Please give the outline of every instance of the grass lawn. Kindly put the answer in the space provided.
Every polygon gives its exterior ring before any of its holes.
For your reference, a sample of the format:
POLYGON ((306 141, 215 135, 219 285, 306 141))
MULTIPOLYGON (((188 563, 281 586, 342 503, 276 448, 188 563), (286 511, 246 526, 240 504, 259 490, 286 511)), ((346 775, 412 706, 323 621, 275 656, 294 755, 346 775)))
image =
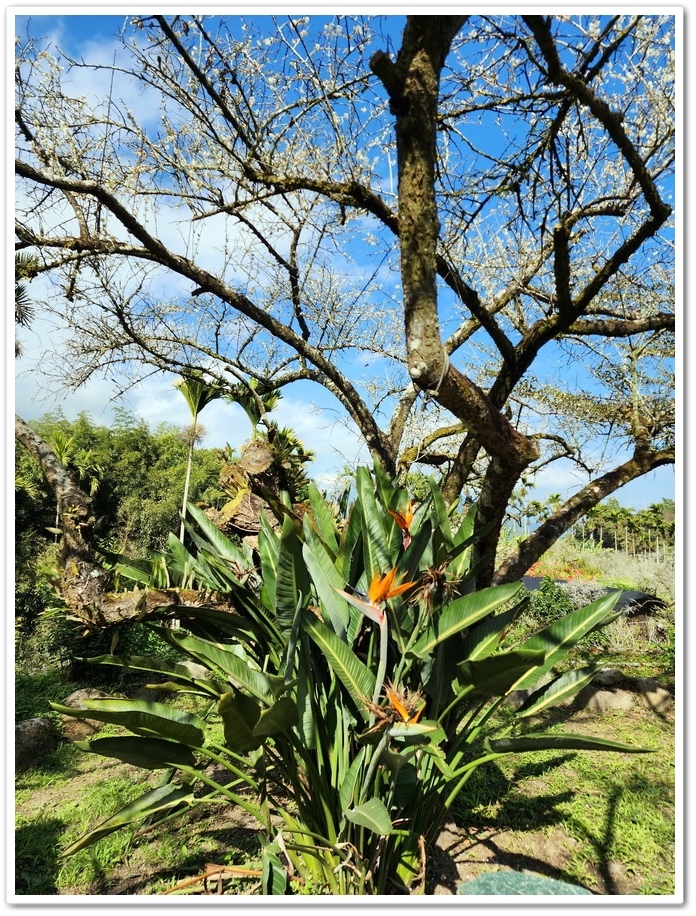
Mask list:
MULTIPOLYGON (((534 723, 541 729, 589 734, 652 749, 648 754, 548 751, 502 758, 479 768, 458 800, 428 865, 428 894, 454 893, 459 883, 487 871, 510 868, 581 885, 596 894, 658 896, 675 894, 675 800, 674 713, 660 714, 646 706, 637 695, 629 709, 599 713, 575 704, 549 710, 534 723)), ((257 880, 252 872, 259 864, 259 835, 245 813, 227 804, 213 804, 136 836, 131 830, 118 831, 72 857, 61 860, 60 851, 142 792, 144 780, 156 786, 163 771, 148 772, 62 744, 36 767, 18 775, 16 783, 16 895, 160 895, 182 882, 179 893, 253 894, 257 880), (228 868, 223 885, 197 880, 211 863, 228 868)), ((674 691, 674 642, 653 643, 622 626, 600 643, 581 644, 574 655, 625 671, 631 678, 655 677, 664 688, 674 691)), ((21 671, 17 676, 17 719, 51 715, 48 700, 59 701, 77 687, 52 670, 36 675, 21 671)), ((624 586, 648 591, 649 582, 669 581, 668 571, 652 569, 639 576, 626 566, 624 586)), ((556 575, 568 560, 561 547, 536 570, 539 575, 556 575)), ((616 584, 616 569, 596 570, 604 556, 583 558, 602 584, 616 584)), ((669 600, 666 589, 651 591, 669 600)), ((108 726, 102 735, 117 732, 108 726)))

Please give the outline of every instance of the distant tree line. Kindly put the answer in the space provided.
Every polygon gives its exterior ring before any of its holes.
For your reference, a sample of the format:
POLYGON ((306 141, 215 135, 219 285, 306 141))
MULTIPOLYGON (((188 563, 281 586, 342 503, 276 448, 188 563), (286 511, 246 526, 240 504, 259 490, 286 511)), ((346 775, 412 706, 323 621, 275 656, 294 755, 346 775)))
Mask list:
MULTIPOLYGON (((674 547, 675 529, 675 504, 673 499, 666 498, 645 508, 638 510, 621 505, 616 497, 611 497, 591 508, 572 528, 570 535, 577 543, 585 547, 591 546, 621 550, 634 555, 642 553, 654 553, 659 556, 664 549, 674 547)), ((509 509, 507 531, 508 538, 526 537, 529 531, 542 524, 555 512, 562 501, 560 494, 552 494, 545 500, 529 499, 529 491, 521 487, 515 494, 509 509)))
POLYGON ((666 498, 643 509, 639 510, 621 506, 616 498, 611 498, 592 508, 583 519, 574 526, 573 533, 574 538, 584 544, 589 543, 600 547, 623 550, 634 555, 641 553, 654 553, 659 556, 663 550, 674 546, 675 528, 675 500, 666 498))

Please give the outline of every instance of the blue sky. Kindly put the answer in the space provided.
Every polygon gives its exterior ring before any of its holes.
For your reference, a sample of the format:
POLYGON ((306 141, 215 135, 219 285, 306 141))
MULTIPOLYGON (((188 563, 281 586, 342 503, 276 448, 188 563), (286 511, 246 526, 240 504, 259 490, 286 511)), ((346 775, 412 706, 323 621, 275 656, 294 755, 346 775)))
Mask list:
MULTIPOLYGON (((343 413, 332 398, 317 385, 306 383, 286 391, 277 414, 279 422, 292 426, 308 447, 316 452, 317 460, 311 470, 314 475, 320 476, 367 459, 366 451, 340 422, 343 413), (318 407, 317 411, 308 406, 311 401, 318 407)), ((40 375, 40 360, 35 359, 40 343, 39 334, 24 336, 28 358, 20 362, 16 388, 16 410, 26 419, 35 419, 47 411, 60 408, 69 419, 86 410, 97 422, 109 423, 113 405, 112 392, 106 383, 96 381, 73 394, 46 395, 40 375)), ((77 56, 85 45, 104 41, 119 31, 124 23, 124 14, 91 16, 76 12, 75 16, 30 14, 32 35, 59 34, 61 50, 77 56)), ((138 387, 118 402, 154 426, 163 421, 183 426, 188 422, 188 411, 180 395, 172 387, 173 378, 159 378, 147 385, 138 387)), ((203 444, 209 447, 222 447, 226 442, 236 447, 249 436, 248 422, 240 410, 215 402, 207 407, 200 419, 209 432, 203 444)), ((623 488, 615 494, 622 504, 637 508, 674 496, 675 476, 673 468, 663 468, 623 488)), ((559 463, 547 472, 532 496, 542 499, 553 492, 565 492, 576 489, 586 481, 568 476, 568 468, 559 463)), ((554 357, 550 355, 547 366, 552 372, 554 357)), ((21 32, 21 16, 17 21, 17 31, 21 32)))

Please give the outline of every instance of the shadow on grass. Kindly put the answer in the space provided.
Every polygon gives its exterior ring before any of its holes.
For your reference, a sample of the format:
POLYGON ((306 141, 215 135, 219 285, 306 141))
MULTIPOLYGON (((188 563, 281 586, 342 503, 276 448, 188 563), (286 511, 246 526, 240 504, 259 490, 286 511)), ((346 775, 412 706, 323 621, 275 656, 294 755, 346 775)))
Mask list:
POLYGON ((58 860, 59 838, 65 828, 65 824, 57 818, 36 821, 17 827, 15 835, 15 894, 20 895, 57 895, 56 881, 58 870, 58 860))
POLYGON ((519 767, 511 778, 507 778, 497 764, 489 763, 476 769, 458 798, 453 809, 453 819, 457 826, 504 826, 508 829, 531 830, 558 823, 563 819, 563 815, 555 810, 556 806, 572 798, 572 790, 554 795, 540 796, 523 796, 510 794, 522 779, 540 778, 552 770, 558 769, 574 757, 574 753, 557 756, 547 761, 529 762, 519 767), (496 814, 486 814, 484 809, 490 809, 496 805, 496 814))
MULTIPOLYGON (((472 783, 456 803, 453 821, 463 833, 447 851, 451 856, 448 876, 453 893, 462 879, 458 874, 455 859, 465 850, 478 846, 488 851, 487 865, 508 868, 518 872, 528 871, 550 878, 578 883, 576 876, 542 858, 504 848, 504 836, 515 833, 535 833, 551 826, 563 827, 569 823, 568 813, 557 808, 575 797, 574 790, 553 794, 522 794, 515 791, 519 780, 540 777, 577 756, 573 753, 559 756, 547 761, 522 765, 509 780, 493 762, 481 767, 472 783)), ((607 795, 607 804, 602 821, 593 830, 573 821, 573 829, 580 833, 593 853, 588 860, 588 867, 601 885, 600 895, 616 895, 627 892, 618 886, 612 866, 612 855, 618 826, 618 809, 625 789, 616 785, 607 795)))
MULTIPOLYGON (((170 859, 163 851, 161 866, 137 862, 137 852, 133 853, 131 865, 119 874, 110 873, 109 887, 103 892, 108 895, 138 895, 152 893, 164 894, 180 881, 195 878, 205 872, 208 864, 223 865, 232 864, 235 852, 239 853, 246 867, 255 867, 249 863, 249 859, 259 855, 259 830, 241 827, 235 827, 228 829, 205 829, 205 839, 215 846, 215 850, 197 851, 183 857, 172 867, 170 859)), ((149 860, 157 847, 157 834, 149 832, 135 839, 137 845, 150 847, 148 855, 149 860)), ((238 889, 230 890, 226 889, 225 893, 247 893, 254 881, 240 880, 238 889)), ((203 882, 191 884, 188 893, 195 895, 205 894, 203 882)), ((192 825, 182 825, 176 833, 181 832, 183 843, 192 825)), ((170 827, 167 833, 171 835, 172 831, 170 827)))
POLYGON ((572 789, 558 793, 537 795, 521 794, 515 790, 521 779, 540 778, 551 771, 559 768, 577 755, 571 753, 559 755, 549 760, 525 763, 508 779, 496 764, 488 763, 478 768, 459 797, 452 811, 454 825, 462 832, 459 836, 449 835, 435 857, 436 883, 446 887, 453 893, 463 880, 457 867, 457 860, 468 849, 478 846, 488 851, 488 866, 502 866, 519 872, 526 871, 565 882, 578 883, 567 871, 533 855, 506 850, 499 845, 498 837, 510 832, 531 833, 563 824, 568 815, 558 808, 574 797, 572 789))

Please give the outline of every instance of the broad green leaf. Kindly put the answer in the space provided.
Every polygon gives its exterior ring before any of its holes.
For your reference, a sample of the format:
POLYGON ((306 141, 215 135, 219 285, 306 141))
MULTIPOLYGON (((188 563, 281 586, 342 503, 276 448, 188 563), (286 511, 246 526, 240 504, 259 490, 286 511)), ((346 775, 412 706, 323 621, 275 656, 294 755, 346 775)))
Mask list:
MULTIPOLYGON (((388 747, 381 752, 380 761, 388 767, 393 776, 397 776, 403 767, 410 762, 414 755, 420 752, 423 747, 427 747, 428 744, 412 745, 402 745, 398 751, 388 747)), ((401 804, 398 800, 396 804, 401 804)))
POLYGON ((197 803, 190 786, 168 784, 149 791, 125 806, 98 826, 61 852, 60 858, 66 858, 97 842, 106 836, 124 827, 129 826, 155 814, 180 806, 183 808, 197 803))
POLYGON ((262 637, 259 626, 253 621, 236 613, 203 606, 191 606, 183 604, 177 610, 177 618, 186 621, 186 628, 202 638, 208 639, 216 633, 218 639, 222 633, 233 637, 249 646, 257 646, 262 637), (200 624, 200 632, 194 632, 196 624, 200 624))
POLYGON ((264 895, 284 895, 287 887, 287 873, 278 856, 279 849, 278 844, 274 843, 263 848, 261 857, 262 871, 262 886, 264 895))
POLYGON ((634 747, 602 738, 597 738, 585 735, 567 734, 558 735, 552 734, 536 734, 528 736, 513 738, 485 739, 484 746, 487 752, 498 753, 518 753, 545 750, 588 750, 609 751, 631 753, 652 753, 654 749, 634 747))
POLYGON ((544 650, 545 660, 516 685, 516 689, 525 689, 533 685, 565 657, 583 636, 607 618, 618 600, 619 592, 604 595, 584 608, 579 609, 556 621, 524 642, 519 648, 534 650, 544 650))
POLYGON ((339 569, 345 582, 356 583, 364 570, 364 560, 362 548, 363 535, 362 530, 363 523, 362 518, 362 510, 359 503, 355 503, 351 508, 347 522, 342 532, 340 545, 339 560, 342 560, 342 565, 339 569))
POLYGON ((192 751, 188 748, 160 738, 124 736, 91 739, 86 741, 74 742, 75 746, 82 750, 108 757, 112 757, 133 765, 146 769, 156 769, 172 767, 195 767, 196 759, 192 751))
POLYGON ((299 649, 296 672, 297 679, 296 698, 296 703, 298 710, 298 729, 303 745, 308 749, 314 749, 317 745, 317 724, 315 720, 314 704, 315 686, 311 644, 307 636, 303 633, 298 641, 299 649))
POLYGON ((419 658, 427 658, 437 645, 486 616, 511 599, 522 586, 521 582, 483 589, 457 599, 447 606, 438 617, 432 620, 425 632, 418 640, 410 653, 419 658))
POLYGON ((470 504, 468 510, 465 510, 458 528, 453 537, 453 544, 459 545, 469 540, 473 537, 477 508, 476 504, 470 504))
POLYGON ((399 569, 405 573, 404 577, 404 581, 416 581, 419 571, 419 565, 430 543, 432 535, 432 523, 430 519, 426 519, 418 530, 413 536, 411 542, 404 552, 404 554, 399 563, 399 569))
POLYGON ((349 619, 349 613, 344 602, 336 593, 335 589, 343 589, 345 584, 321 541, 316 537, 306 516, 304 532, 305 541, 302 552, 305 564, 313 582, 319 599, 328 616, 330 622, 333 629, 340 638, 344 640, 349 619))
MULTIPOLYGON (((167 689, 191 689, 196 693, 217 698, 225 690, 224 686, 207 677, 211 673, 208 668, 196 662, 187 660, 177 664, 157 659, 134 656, 120 656, 104 655, 90 658, 84 660, 91 664, 103 664, 117 666, 129 669, 165 674, 179 682, 175 685, 170 683, 167 689)), ((165 687, 161 683, 157 687, 165 687)))
POLYGON ((59 713, 123 726, 138 735, 163 737, 196 748, 202 747, 205 741, 205 723, 198 716, 178 710, 164 704, 142 700, 111 699, 84 700, 84 709, 79 710, 53 703, 49 704, 59 713))
POLYGON ((454 549, 449 556, 449 562, 447 568, 447 573, 448 577, 455 581, 464 582, 472 576, 471 562, 472 548, 474 541, 472 537, 456 544, 454 549))
POLYGON ((232 563, 237 563, 244 567, 248 564, 248 560, 241 549, 227 538, 203 511, 190 502, 187 508, 188 516, 194 520, 207 539, 209 545, 217 555, 232 563))
POLYGON ((467 695, 480 696, 505 696, 515 684, 531 670, 535 669, 544 659, 544 651, 516 650, 498 653, 476 661, 467 660, 457 665, 462 686, 470 685, 472 689, 467 691, 467 695))
POLYGON ((376 458, 373 462, 372 472, 374 476, 374 480, 375 490, 379 497, 379 499, 384 507, 392 507, 396 491, 394 483, 383 467, 376 458))
POLYGON ((416 739, 418 743, 431 742, 438 743, 446 739, 446 734, 438 722, 434 720, 425 720, 415 723, 396 723, 389 728, 389 735, 394 738, 409 739, 416 739))
POLYGON ((336 525, 335 521, 326 503, 315 484, 311 481, 308 486, 308 493, 311 511, 311 517, 316 533, 327 549, 332 553, 335 559, 339 549, 336 525))
POLYGON ((261 572, 263 587, 267 597, 267 605, 270 611, 274 613, 276 604, 276 589, 279 546, 279 538, 271 526, 264 512, 259 515, 260 529, 258 537, 261 572))
POLYGON ((286 731, 298 723, 298 712, 294 701, 289 696, 284 696, 275 702, 273 706, 262 711, 258 721, 253 730, 254 736, 261 737, 272 736, 286 731))
POLYGON ((151 565, 147 570, 138 568, 130 563, 120 562, 116 564, 116 569, 119 574, 130 580, 144 584, 149 586, 151 578, 151 565))
POLYGON ((193 558, 191 554, 179 539, 173 532, 169 532, 167 539, 168 560, 171 562, 173 559, 178 565, 179 569, 183 569, 193 558))
POLYGON ((352 804, 356 785, 364 760, 366 752, 366 748, 362 747, 351 763, 345 778, 341 783, 339 787, 339 797, 341 810, 344 814, 347 808, 352 804))
POLYGON ((279 630, 286 635, 292 627, 298 606, 307 604, 310 587, 309 575, 302 554, 302 546, 290 517, 285 516, 283 523, 279 547, 275 598, 276 602, 275 616, 279 630))
POLYGON ((433 513, 437 529, 441 532, 445 542, 449 547, 453 546, 453 539, 450 518, 450 512, 444 502, 440 488, 433 478, 428 478, 428 483, 430 487, 433 504, 433 513))
POLYGON ((245 689, 253 695, 269 703, 273 700, 277 690, 284 687, 283 679, 269 677, 253 666, 250 659, 241 659, 230 647, 180 633, 172 632, 168 638, 191 655, 204 663, 213 665, 221 670, 238 689, 245 689))
POLYGON ((333 671, 349 692, 363 718, 367 721, 369 717, 369 711, 366 704, 372 696, 375 686, 375 676, 354 653, 349 646, 337 637, 329 627, 309 612, 305 612, 303 619, 303 628, 322 651, 333 671))
POLYGON ((244 754, 260 746, 263 742, 263 738, 254 734, 254 730, 260 718, 261 706, 252 698, 236 692, 230 691, 222 696, 217 708, 222 720, 226 746, 236 753, 244 754))
POLYGON ((365 567, 370 579, 375 572, 384 573, 393 566, 387 547, 387 537, 383 512, 376 500, 372 478, 366 468, 362 467, 357 470, 356 480, 363 521, 363 546, 365 567))
POLYGON ((530 716, 573 696, 585 686, 591 682, 595 674, 603 667, 602 663, 596 663, 585 667, 567 672, 542 687, 530 695, 518 709, 516 713, 518 717, 530 716))
POLYGON ((505 632, 514 622, 529 602, 528 597, 501 614, 491 615, 472 628, 466 636, 463 643, 462 654, 464 659, 475 660, 484 658, 492 654, 498 647, 505 632))
MULTIPOLYGON (((417 810, 419 798, 422 789, 418 774, 418 768, 408 759, 404 755, 401 765, 392 761, 391 771, 395 775, 394 784, 394 805, 400 808, 405 808, 409 810, 417 810)), ((402 755, 392 755, 393 757, 402 755)))
POLYGON ((345 811, 345 816, 348 820, 381 836, 389 835, 393 829, 393 825, 387 809, 381 799, 374 798, 354 808, 345 811))

